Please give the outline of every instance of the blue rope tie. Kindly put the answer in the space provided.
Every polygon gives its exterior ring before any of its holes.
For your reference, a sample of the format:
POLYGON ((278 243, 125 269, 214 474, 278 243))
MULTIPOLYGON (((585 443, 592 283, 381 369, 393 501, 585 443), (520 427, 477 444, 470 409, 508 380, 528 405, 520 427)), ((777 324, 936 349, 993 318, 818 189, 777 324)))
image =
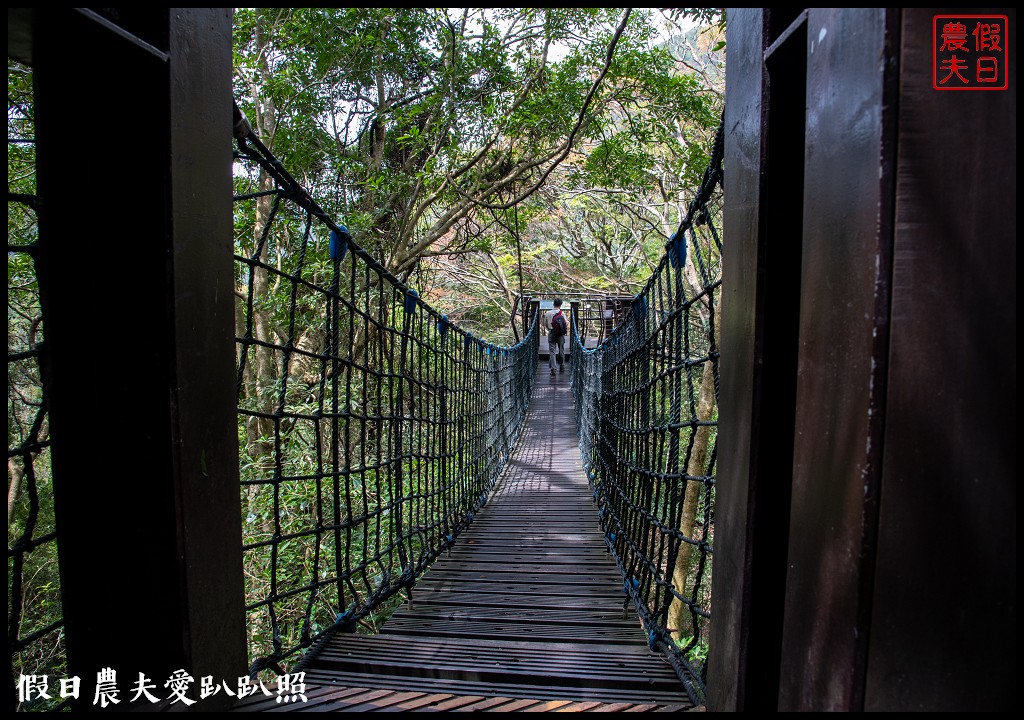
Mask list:
POLYGON ((686 236, 684 228, 680 227, 670 240, 666 247, 669 252, 669 257, 672 267, 675 269, 683 268, 686 262, 687 250, 686 236))
POLYGON ((638 321, 642 321, 646 317, 647 311, 647 301, 645 296, 642 295, 637 297, 636 301, 632 306, 632 308, 634 315, 638 321))
POLYGON ((339 226, 339 229, 332 229, 330 235, 329 250, 331 259, 339 262, 343 260, 347 254, 348 246, 352 239, 345 226, 339 226))
POLYGON ((404 306, 404 310, 406 314, 412 314, 416 309, 418 299, 418 295, 417 291, 413 289, 409 289, 405 295, 404 306))

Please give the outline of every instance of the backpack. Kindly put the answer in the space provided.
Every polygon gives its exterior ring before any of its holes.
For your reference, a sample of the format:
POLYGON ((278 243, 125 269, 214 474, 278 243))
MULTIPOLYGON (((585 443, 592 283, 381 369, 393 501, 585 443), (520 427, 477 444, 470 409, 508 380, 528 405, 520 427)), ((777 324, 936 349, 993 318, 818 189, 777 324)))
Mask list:
POLYGON ((556 339, 566 335, 567 333, 567 322, 561 310, 552 318, 551 325, 551 330, 550 335, 556 339))

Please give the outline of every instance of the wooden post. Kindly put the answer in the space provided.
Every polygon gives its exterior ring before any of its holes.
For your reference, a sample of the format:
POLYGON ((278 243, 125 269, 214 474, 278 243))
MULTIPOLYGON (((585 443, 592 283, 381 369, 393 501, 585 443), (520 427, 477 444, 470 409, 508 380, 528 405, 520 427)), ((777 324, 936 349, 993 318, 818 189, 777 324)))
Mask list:
MULTIPOLYGON (((933 87, 937 11, 925 9, 837 8, 783 9, 730 9, 723 268, 720 454, 715 514, 714 605, 708 679, 708 710, 1009 710, 1014 699, 1015 557, 1015 83, 1005 90, 948 93, 933 87)), ((972 10, 965 20, 996 14, 1000 29, 1015 27, 1015 10, 972 10)), ((1015 55, 1010 43, 1004 71, 1014 77, 1015 55)))
MULTIPOLYGON (((577 318, 579 325, 578 330, 581 336, 581 340, 585 347, 587 325, 586 321, 581 314, 581 305, 580 301, 576 300, 570 302, 570 311, 569 315, 570 323, 572 318, 577 318)), ((571 349, 572 343, 566 340, 566 355, 571 354, 571 349)), ((570 326, 570 333, 577 329, 570 326)))
MULTIPOLYGON (((40 279, 46 336, 45 368, 52 436, 52 461, 69 674, 81 677, 80 707, 90 708, 99 670, 116 670, 122 708, 126 707, 141 673, 152 683, 161 708, 172 694, 164 686, 171 673, 181 669, 194 679, 189 695, 196 700, 201 676, 234 685, 246 670, 234 359, 231 178, 231 10, 223 8, 157 8, 129 11, 52 8, 36 20, 34 40, 38 156, 40 279)), ((190 708, 213 711, 231 700, 222 692, 190 708)))
POLYGON ((526 304, 527 310, 523 320, 524 328, 524 334, 529 331, 529 326, 534 316, 538 311, 540 307, 540 301, 532 298, 529 298, 526 304))

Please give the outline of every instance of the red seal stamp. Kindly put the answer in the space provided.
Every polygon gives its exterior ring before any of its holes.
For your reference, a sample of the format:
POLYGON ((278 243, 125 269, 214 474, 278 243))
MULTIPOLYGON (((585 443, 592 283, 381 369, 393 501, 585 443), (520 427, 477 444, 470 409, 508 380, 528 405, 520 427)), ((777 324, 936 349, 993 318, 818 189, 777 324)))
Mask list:
POLYGON ((934 15, 933 20, 933 86, 934 90, 1006 90, 1008 86, 1008 69, 1007 65, 1009 37, 1008 18, 1004 15, 934 15))

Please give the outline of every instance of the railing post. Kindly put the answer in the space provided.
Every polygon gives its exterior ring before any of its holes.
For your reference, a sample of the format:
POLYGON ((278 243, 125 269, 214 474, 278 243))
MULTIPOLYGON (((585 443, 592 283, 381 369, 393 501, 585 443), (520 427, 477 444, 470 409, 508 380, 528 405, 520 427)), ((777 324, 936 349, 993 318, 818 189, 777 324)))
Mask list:
POLYGON ((530 324, 533 318, 540 308, 540 301, 531 297, 526 305, 528 309, 525 317, 524 318, 524 334, 528 333, 530 324))
MULTIPOLYGON (((586 321, 581 314, 581 305, 580 301, 576 300, 570 302, 571 313, 570 318, 576 318, 579 326, 578 328, 570 328, 570 331, 575 330, 579 332, 585 348, 586 336, 586 331, 587 325, 586 321)), ((566 348, 567 353, 571 353, 571 343, 567 341, 566 348)))
MULTIPOLYGON (((89 708, 100 669, 116 670, 121 709, 133 704, 131 689, 143 674, 160 702, 139 701, 143 707, 186 709, 164 687, 171 673, 183 669, 193 680, 189 694, 197 700, 201 676, 234 685, 245 670, 233 326, 231 167, 231 9, 221 8, 154 8, 104 16, 88 9, 52 8, 36 21, 34 40, 37 97, 40 281, 45 322, 55 504, 68 655, 68 675, 81 677, 81 708, 89 708)), ((210 711, 232 700, 222 692, 191 707, 210 711)))

